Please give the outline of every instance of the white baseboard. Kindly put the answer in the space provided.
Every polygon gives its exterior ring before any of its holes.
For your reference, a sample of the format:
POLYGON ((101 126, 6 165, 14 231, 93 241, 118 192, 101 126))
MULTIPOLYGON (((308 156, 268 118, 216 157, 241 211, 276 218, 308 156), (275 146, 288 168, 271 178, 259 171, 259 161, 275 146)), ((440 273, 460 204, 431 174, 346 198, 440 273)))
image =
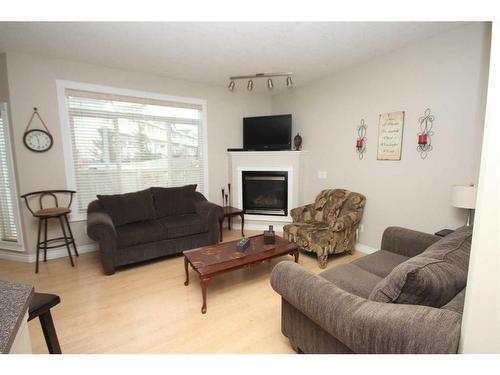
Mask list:
POLYGON ((366 254, 370 254, 375 252, 379 250, 377 249, 364 244, 362 244, 358 242, 357 244, 356 242, 355 248, 356 250, 366 254))
MULTIPOLYGON (((31 263, 36 262, 36 254, 21 253, 17 252, 1 251, 0 254, 0 259, 31 263)), ((47 260, 55 259, 68 256, 67 249, 65 248, 56 248, 58 249, 48 250, 47 253, 47 260)), ((91 243, 77 246, 78 253, 81 254, 92 252, 98 250, 98 243, 91 243)), ((40 255, 42 258, 42 251, 40 255)))
MULTIPOLYGON (((269 223, 266 224, 262 223, 245 223, 244 226, 244 230, 254 230, 263 231, 268 229, 269 227, 269 223)), ((287 224, 278 224, 272 223, 274 231, 279 232, 283 232, 283 226, 287 224)), ((241 223, 235 223, 232 225, 232 229, 241 229, 241 223)))

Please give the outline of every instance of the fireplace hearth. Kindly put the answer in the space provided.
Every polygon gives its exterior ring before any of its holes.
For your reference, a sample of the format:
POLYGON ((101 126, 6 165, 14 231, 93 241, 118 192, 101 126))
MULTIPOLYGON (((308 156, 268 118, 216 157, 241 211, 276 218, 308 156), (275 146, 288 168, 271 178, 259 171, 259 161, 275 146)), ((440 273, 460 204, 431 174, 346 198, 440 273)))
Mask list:
POLYGON ((242 171, 242 183, 243 209, 246 214, 284 216, 288 215, 287 199, 288 195, 288 172, 284 171, 242 171))

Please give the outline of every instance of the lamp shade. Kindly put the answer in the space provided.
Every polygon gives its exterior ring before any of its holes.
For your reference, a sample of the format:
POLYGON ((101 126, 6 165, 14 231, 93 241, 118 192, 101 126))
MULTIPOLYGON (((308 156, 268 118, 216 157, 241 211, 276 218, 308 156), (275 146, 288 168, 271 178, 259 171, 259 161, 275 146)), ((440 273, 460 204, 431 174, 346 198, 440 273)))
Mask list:
POLYGON ((452 193, 451 202, 452 206, 460 208, 470 209, 474 209, 476 200, 477 188, 473 186, 454 185, 452 188, 452 193))

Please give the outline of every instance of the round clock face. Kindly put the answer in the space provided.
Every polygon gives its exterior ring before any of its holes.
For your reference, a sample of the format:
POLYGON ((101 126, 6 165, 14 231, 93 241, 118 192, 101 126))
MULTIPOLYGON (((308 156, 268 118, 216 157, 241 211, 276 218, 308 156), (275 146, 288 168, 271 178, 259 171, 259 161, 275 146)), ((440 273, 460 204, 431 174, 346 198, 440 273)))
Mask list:
POLYGON ((53 139, 51 135, 47 131, 36 129, 27 131, 24 135, 24 139, 23 140, 26 147, 32 151, 37 152, 44 152, 48 150, 52 147, 53 143, 53 139))

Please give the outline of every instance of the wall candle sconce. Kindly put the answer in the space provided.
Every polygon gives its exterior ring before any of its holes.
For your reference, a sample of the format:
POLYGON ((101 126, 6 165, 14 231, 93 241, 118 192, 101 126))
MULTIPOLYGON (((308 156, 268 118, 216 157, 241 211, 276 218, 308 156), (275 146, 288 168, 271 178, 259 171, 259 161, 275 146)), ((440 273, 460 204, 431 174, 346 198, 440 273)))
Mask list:
POLYGON ((361 119, 360 124, 357 128, 358 137, 356 141, 356 151, 360 160, 363 159, 364 154, 366 150, 366 131, 367 127, 364 119, 361 119))
POLYGON ((419 124, 421 132, 418 133, 418 140, 417 151, 420 152, 421 159, 425 159, 430 151, 432 151, 433 147, 431 143, 431 136, 435 133, 432 131, 433 123, 435 119, 434 115, 431 115, 431 111, 428 107, 424 112, 424 116, 419 117, 419 124))

